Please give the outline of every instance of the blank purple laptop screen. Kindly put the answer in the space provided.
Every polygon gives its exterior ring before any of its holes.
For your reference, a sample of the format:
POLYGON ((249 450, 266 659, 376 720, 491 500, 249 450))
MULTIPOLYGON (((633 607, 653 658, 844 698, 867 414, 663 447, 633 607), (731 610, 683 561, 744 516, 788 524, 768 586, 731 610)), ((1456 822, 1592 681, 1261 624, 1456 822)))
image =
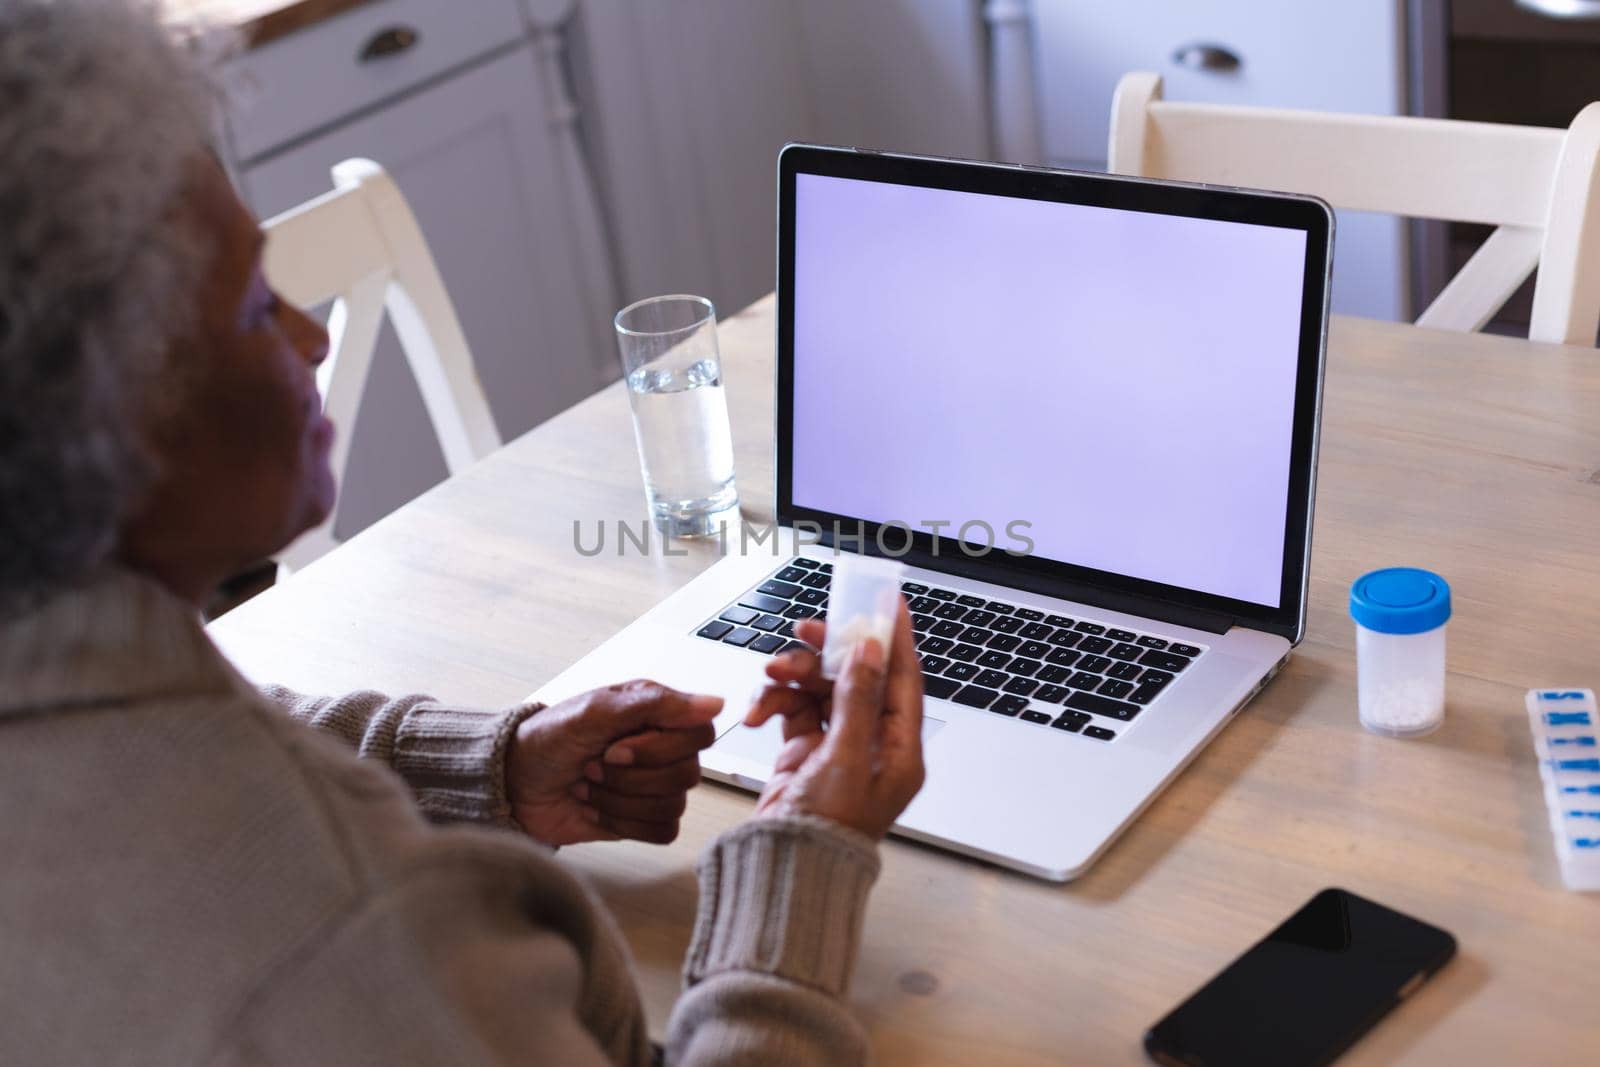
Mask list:
MULTIPOLYGON (((986 523, 999 549, 1016 544, 1006 530, 1026 531, 1034 556, 1273 607, 1280 601, 1306 242, 1301 230, 802 174, 796 176, 792 501, 797 506, 954 537, 965 523, 986 523)), ((990 536, 969 525, 965 541, 981 544, 990 536)))

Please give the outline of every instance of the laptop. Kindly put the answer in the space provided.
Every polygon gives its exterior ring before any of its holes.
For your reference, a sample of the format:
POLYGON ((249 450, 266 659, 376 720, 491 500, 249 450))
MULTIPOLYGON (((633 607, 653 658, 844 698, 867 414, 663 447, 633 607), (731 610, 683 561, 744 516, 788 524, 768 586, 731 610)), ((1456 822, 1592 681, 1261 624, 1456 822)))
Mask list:
POLYGON ((715 745, 701 756, 706 776, 752 791, 764 785, 782 739, 778 721, 754 731, 741 724, 770 656, 791 646, 794 620, 826 616, 833 560, 846 551, 900 558, 924 676, 926 785, 894 828, 896 834, 1057 882, 1083 874, 1153 798, 1281 668, 1304 633, 1333 220, 1326 203, 1304 196, 793 144, 779 155, 775 529, 731 531, 721 560, 534 694, 550 701, 633 676, 726 697, 715 745))

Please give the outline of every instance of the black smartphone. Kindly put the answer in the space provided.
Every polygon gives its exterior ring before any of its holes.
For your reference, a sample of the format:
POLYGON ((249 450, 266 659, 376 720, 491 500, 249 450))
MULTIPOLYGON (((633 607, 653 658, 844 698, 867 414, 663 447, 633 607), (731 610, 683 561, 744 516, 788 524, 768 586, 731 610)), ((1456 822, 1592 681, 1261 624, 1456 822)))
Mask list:
POLYGON ((1456 942, 1450 933, 1339 888, 1325 889, 1153 1027, 1145 1036, 1145 1050, 1157 1063, 1187 1067, 1315 1067, 1328 1064, 1454 955, 1456 942))

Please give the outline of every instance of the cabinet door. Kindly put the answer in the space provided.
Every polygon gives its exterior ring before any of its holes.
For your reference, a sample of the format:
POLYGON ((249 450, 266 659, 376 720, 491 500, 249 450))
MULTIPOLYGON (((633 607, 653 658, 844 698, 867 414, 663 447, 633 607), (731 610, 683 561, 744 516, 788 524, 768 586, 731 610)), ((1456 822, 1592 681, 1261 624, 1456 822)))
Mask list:
POLYGON ((230 125, 232 146, 237 158, 248 161, 264 155, 316 129, 334 124, 479 59, 523 36, 522 16, 514 0, 482 0, 461 4, 440 4, 433 0, 386 0, 382 4, 336 5, 347 9, 317 22, 312 27, 248 50, 234 57, 226 66, 228 87, 245 100, 259 100, 260 106, 239 109, 230 125))
MULTIPOLYGON (((1046 159, 1060 166, 1104 168, 1111 102, 1118 80, 1128 71, 1147 70, 1163 75, 1165 98, 1184 101, 1396 115, 1405 112, 1404 5, 1400 0, 1353 0, 1316 4, 1267 0, 1035 0, 1033 7, 1040 116, 1046 159), (1179 51, 1197 45, 1223 49, 1239 61, 1235 69, 1213 69, 1180 61, 1179 51)), ((1333 305, 1336 312, 1391 319, 1409 317, 1404 222, 1388 216, 1340 211, 1337 225, 1333 305)))
POLYGON ((775 288, 776 155, 787 141, 811 140, 978 158, 988 153, 986 101, 979 7, 970 0, 675 0, 669 3, 582 0, 572 52, 588 132, 613 222, 625 301, 665 292, 696 292, 714 299, 720 314, 728 315, 775 288))
POLYGON ((774 288, 775 157, 786 140, 806 138, 809 128, 806 75, 797 46, 798 26, 789 5, 743 0, 674 0, 670 3, 619 3, 614 0, 586 0, 580 5, 571 53, 588 133, 608 203, 625 302, 661 293, 690 292, 711 298, 724 318, 774 288))
MULTIPOLYGON (((585 292, 576 264, 582 262, 553 142, 544 94, 530 49, 525 45, 249 167, 241 179, 258 215, 268 217, 331 188, 330 166, 358 155, 380 162, 395 177, 419 221, 460 318, 503 439, 509 440, 594 391, 610 344, 608 295, 585 292)), ((444 478, 447 472, 413 379, 391 327, 384 326, 356 425, 338 430, 354 434, 335 532, 346 538, 444 478)))
POLYGON ((1143 69, 1161 74, 1170 100, 1384 114, 1402 114, 1406 97, 1403 74, 1403 4, 1396 0, 1349 0, 1317 4, 1264 0, 1220 0, 1208 3, 1173 0, 1035 0, 1034 13, 1043 132, 1047 155, 1059 160, 1104 160, 1112 95, 1122 74, 1143 69), (1239 61, 1235 69, 1210 69, 1178 60, 1180 49, 1203 44, 1226 50, 1239 61))

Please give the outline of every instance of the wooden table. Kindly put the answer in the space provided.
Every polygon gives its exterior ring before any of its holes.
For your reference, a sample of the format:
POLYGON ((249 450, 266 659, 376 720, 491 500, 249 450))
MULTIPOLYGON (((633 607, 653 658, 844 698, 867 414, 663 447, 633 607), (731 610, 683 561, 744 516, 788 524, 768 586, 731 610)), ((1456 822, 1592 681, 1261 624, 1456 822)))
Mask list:
MULTIPOLYGON (((852 994, 882 1064, 1137 1064, 1146 1027, 1324 885, 1341 885, 1450 929, 1460 941, 1460 956, 1340 1062, 1354 1064, 1600 1064, 1600 895, 1564 892, 1555 863, 1522 698, 1529 686, 1600 686, 1600 352, 1354 320, 1336 320, 1332 329, 1307 637, 1284 673, 1215 741, 1083 879, 1058 887, 908 843, 888 843, 852 994), (1396 564, 1431 567, 1453 583, 1448 713, 1443 728, 1423 741, 1394 741, 1365 733, 1357 724, 1348 584, 1365 569, 1396 564)), ((213 626, 213 634, 250 676, 323 692, 363 685, 491 705, 515 702, 713 561, 709 545, 681 557, 582 557, 572 548, 575 519, 591 546, 596 519, 636 521, 644 508, 625 396, 615 385, 514 442, 213 626)), ((652 1024, 659 1031, 673 1003, 694 906, 693 859, 706 840, 750 811, 749 795, 711 784, 696 791, 675 846, 591 845, 562 852, 614 909, 632 946, 652 1024)), ((741 491, 751 520, 771 520, 773 305, 768 297, 721 327, 741 491)))

